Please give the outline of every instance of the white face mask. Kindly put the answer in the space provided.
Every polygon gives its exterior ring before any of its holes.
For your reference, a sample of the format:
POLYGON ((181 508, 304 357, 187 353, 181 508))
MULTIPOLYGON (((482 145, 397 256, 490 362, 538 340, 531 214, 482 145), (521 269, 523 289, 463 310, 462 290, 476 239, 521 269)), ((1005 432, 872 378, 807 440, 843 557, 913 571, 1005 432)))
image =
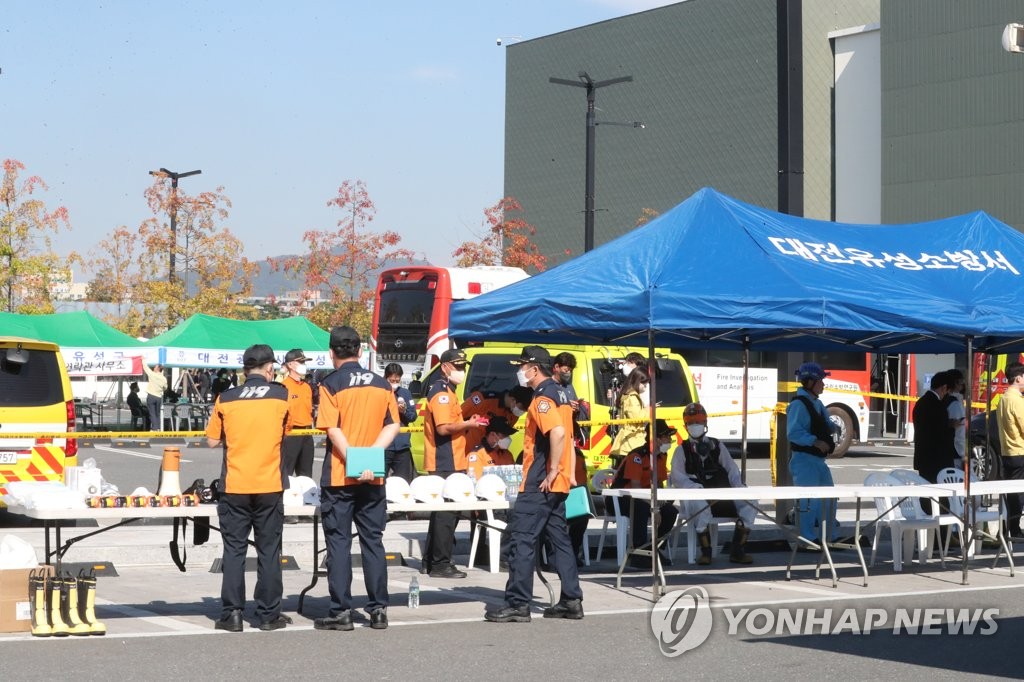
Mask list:
POLYGON ((703 424, 691 424, 686 426, 687 432, 692 439, 701 439, 707 432, 707 427, 703 424))
POLYGON ((648 386, 639 393, 642 403, 647 407, 650 403, 650 387, 648 386))
POLYGON ((671 443, 663 443, 659 448, 659 452, 663 454, 668 453, 671 448, 671 443))
POLYGON ((521 415, 525 414, 525 410, 522 409, 517 406, 511 409, 512 412, 517 418, 523 416, 521 415))
POLYGON ((524 387, 529 385, 528 378, 527 380, 525 369, 521 368, 517 372, 517 380, 520 386, 524 386, 524 387))
POLYGON ((451 383, 456 385, 460 385, 465 381, 466 375, 465 370, 453 370, 448 378, 451 383))
POLYGON ((502 438, 497 442, 496 447, 497 449, 506 450, 511 446, 511 437, 507 436, 502 438))
POLYGON ((400 383, 392 383, 390 384, 392 392, 396 392, 400 386, 400 383))
POLYGON ((306 364, 298 363, 293 367, 293 371, 300 376, 305 376, 307 372, 306 364))
POLYGON ((622 372, 624 376, 628 377, 635 367, 634 365, 630 364, 622 364, 622 372))

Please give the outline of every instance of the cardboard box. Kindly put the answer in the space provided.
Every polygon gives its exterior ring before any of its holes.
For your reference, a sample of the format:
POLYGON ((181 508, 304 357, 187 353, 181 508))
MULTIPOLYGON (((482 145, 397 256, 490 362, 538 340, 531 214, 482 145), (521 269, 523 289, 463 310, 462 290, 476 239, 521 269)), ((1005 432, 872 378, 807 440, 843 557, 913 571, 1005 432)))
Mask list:
MULTIPOLYGON (((6 569, 0 570, 0 632, 6 633, 15 632, 28 632, 31 627, 31 615, 29 595, 29 574, 33 569, 6 569)), ((48 575, 52 575, 54 569, 50 566, 43 566, 48 575)))

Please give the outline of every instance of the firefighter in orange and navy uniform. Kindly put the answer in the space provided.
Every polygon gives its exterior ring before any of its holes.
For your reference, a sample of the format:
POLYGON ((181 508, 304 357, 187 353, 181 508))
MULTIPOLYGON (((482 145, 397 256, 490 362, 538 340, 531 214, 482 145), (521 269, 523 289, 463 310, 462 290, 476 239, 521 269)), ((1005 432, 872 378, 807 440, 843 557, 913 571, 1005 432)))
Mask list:
MULTIPOLYGON (((651 471, 649 434, 644 444, 628 453, 620 465, 620 471, 616 472, 615 487, 636 488, 647 490, 651 489, 651 471)), ((658 486, 662 486, 668 478, 668 452, 675 444, 676 429, 671 426, 663 419, 657 419, 655 425, 658 486)), ((650 524, 651 508, 650 503, 639 499, 632 499, 633 508, 631 521, 632 543, 635 548, 640 548, 649 543, 648 531, 650 524)), ((673 529, 679 511, 673 502, 666 502, 659 505, 660 520, 657 533, 660 541, 673 529)), ((632 556, 629 564, 634 568, 647 569, 651 568, 650 556, 632 556)), ((662 564, 672 564, 668 554, 659 550, 662 564)))
POLYGON ((572 410, 564 390, 551 378, 552 360, 546 349, 538 346, 526 346, 519 359, 518 381, 534 389, 534 398, 528 410, 524 441, 523 480, 509 527, 512 545, 509 575, 503 604, 486 608, 485 619, 492 622, 529 622, 531 618, 529 606, 533 593, 533 576, 536 546, 545 533, 553 549, 549 558, 560 578, 562 592, 558 603, 544 610, 544 618, 583 619, 582 598, 576 563, 568 533, 565 515, 565 501, 574 475, 575 457, 572 436, 572 410))
MULTIPOLYGON (((469 419, 472 415, 477 414, 490 419, 497 417, 502 418, 511 426, 515 427, 519 418, 525 413, 533 397, 532 391, 527 387, 516 386, 489 398, 479 391, 472 392, 461 405, 463 419, 469 419)), ((472 452, 482 441, 485 434, 478 430, 471 430, 466 433, 466 452, 472 452)))
MULTIPOLYGON (((313 424, 313 402, 312 387, 305 379, 307 358, 301 349, 292 349, 285 355, 283 367, 287 372, 281 383, 289 390, 289 406, 293 429, 311 429, 313 424)), ((312 435, 290 435, 285 438, 282 449, 285 474, 289 476, 302 476, 312 478, 314 454, 314 444, 312 435)))
POLYGON ((352 630, 351 597, 352 566, 351 553, 353 522, 358 532, 367 601, 365 608, 370 617, 371 629, 385 629, 388 625, 386 610, 388 604, 387 567, 382 539, 386 521, 386 503, 383 478, 375 478, 373 470, 349 471, 346 464, 346 452, 349 447, 372 447, 384 450, 398 433, 400 421, 396 399, 387 380, 358 365, 362 342, 357 332, 349 326, 332 328, 330 338, 330 354, 335 370, 321 381, 317 428, 327 432, 327 447, 321 478, 321 515, 326 543, 330 605, 327 617, 315 619, 314 628, 320 630, 352 630))
POLYGON ((224 489, 217 504, 223 544, 222 565, 222 616, 215 624, 215 628, 240 633, 243 628, 242 615, 245 605, 245 561, 248 549, 248 536, 252 530, 257 554, 257 578, 255 590, 256 616, 261 630, 277 630, 292 622, 280 612, 283 589, 280 558, 283 523, 283 492, 287 485, 287 478, 282 469, 281 442, 291 427, 288 406, 288 391, 283 385, 271 381, 275 355, 268 345, 256 344, 243 352, 244 384, 221 393, 215 404, 206 430, 207 444, 212 448, 223 445, 224 456, 221 475, 224 489))
MULTIPOLYGON (((454 387, 465 381, 468 360, 463 350, 450 349, 442 353, 440 360, 441 377, 428 388, 424 424, 424 466, 428 473, 446 478, 453 473, 467 471, 467 453, 465 443, 467 432, 484 427, 487 419, 475 414, 464 420, 454 387)), ((433 512, 430 516, 427 544, 420 572, 439 578, 465 578, 466 573, 455 568, 452 562, 455 531, 459 515, 455 512, 433 512)))
POLYGON ((469 453, 467 460, 467 467, 469 475, 478 480, 483 474, 484 467, 491 466, 515 465, 515 457, 508 449, 511 445, 511 436, 517 431, 503 417, 493 417, 485 429, 486 435, 482 443, 469 453))

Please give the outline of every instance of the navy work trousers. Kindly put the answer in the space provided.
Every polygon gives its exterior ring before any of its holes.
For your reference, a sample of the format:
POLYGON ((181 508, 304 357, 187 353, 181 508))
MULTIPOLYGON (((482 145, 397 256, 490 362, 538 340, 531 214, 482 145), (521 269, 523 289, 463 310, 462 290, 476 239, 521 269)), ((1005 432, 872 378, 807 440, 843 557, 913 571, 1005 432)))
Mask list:
MULTIPOLYGON (((430 570, 442 570, 449 566, 453 565, 452 559, 455 542, 455 533, 459 518, 458 512, 431 512, 429 519, 427 543, 424 555, 424 560, 430 570)), ((434 471, 435 475, 445 478, 457 472, 448 472, 434 471)))
POLYGON ((510 573, 505 592, 505 600, 508 605, 519 606, 530 603, 533 596, 533 580, 537 547, 542 536, 546 534, 552 553, 549 560, 559 576, 561 584, 561 599, 582 599, 575 556, 568 533, 564 502, 568 495, 560 493, 522 492, 518 496, 508 530, 511 538, 510 573))
POLYGON ((222 589, 221 594, 224 616, 234 610, 243 610, 245 605, 245 564, 248 548, 248 535, 253 532, 257 555, 257 580, 254 594, 257 619, 262 623, 273 621, 280 615, 283 590, 281 567, 281 547, 283 523, 283 492, 255 494, 222 494, 218 502, 218 512, 223 544, 222 565, 222 589))
POLYGON ((359 536, 364 582, 368 598, 365 609, 368 613, 388 606, 387 567, 382 537, 386 523, 386 502, 384 486, 363 483, 354 485, 321 488, 321 515, 327 550, 327 569, 330 597, 329 616, 336 617, 352 607, 351 585, 352 579, 351 547, 353 522, 359 536))

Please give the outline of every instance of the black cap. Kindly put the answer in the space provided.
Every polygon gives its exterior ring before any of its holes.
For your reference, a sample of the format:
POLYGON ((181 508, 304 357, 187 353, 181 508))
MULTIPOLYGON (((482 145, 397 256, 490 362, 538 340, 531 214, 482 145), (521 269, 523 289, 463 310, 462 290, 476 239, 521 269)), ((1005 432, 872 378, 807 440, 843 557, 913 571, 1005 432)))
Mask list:
POLYGON ((358 333, 354 328, 347 326, 338 326, 331 329, 330 338, 330 347, 334 348, 345 345, 360 344, 361 340, 358 333))
POLYGON ((516 429, 510 425, 504 417, 495 417, 490 419, 490 421, 486 429, 487 432, 496 432, 503 436, 513 435, 516 431, 516 429))
POLYGON ((509 390, 509 393, 517 403, 520 403, 529 407, 534 395, 533 390, 525 386, 516 386, 509 390))
POLYGON ((243 354, 243 368, 250 369, 261 367, 266 364, 275 362, 274 353, 270 346, 265 344, 256 344, 246 349, 243 354))
POLYGON ((511 364, 516 364, 533 363, 550 368, 553 364, 552 359, 547 350, 539 346, 525 346, 520 356, 517 360, 513 360, 511 364))
POLYGON ((306 362, 310 360, 310 358, 306 357, 304 353, 301 349, 293 349, 288 351, 284 358, 283 364, 293 361, 297 361, 306 362))
POLYGON ((440 363, 468 364, 466 353, 461 349, 450 349, 443 352, 440 358, 440 363))
POLYGON ((668 424, 666 420, 662 419, 656 419, 655 432, 657 437, 663 437, 676 434, 677 430, 668 424))

